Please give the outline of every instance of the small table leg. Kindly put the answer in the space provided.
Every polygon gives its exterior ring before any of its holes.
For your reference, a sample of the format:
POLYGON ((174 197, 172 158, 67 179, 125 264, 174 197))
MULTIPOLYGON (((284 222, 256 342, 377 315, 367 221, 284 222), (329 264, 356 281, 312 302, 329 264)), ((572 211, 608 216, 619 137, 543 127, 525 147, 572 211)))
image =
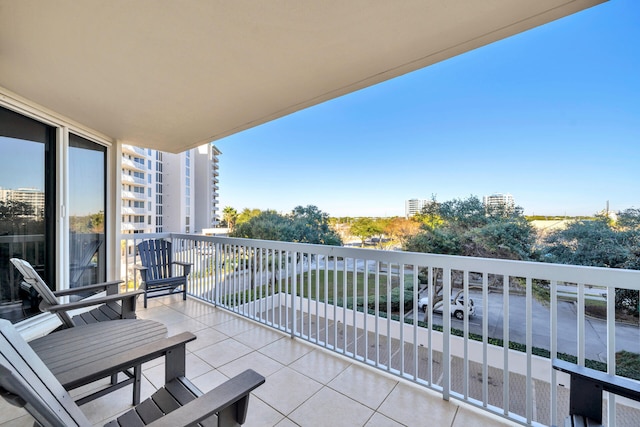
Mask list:
POLYGON ((134 372, 133 387, 133 404, 134 406, 140 403, 141 393, 141 374, 142 368, 140 364, 133 367, 134 372))

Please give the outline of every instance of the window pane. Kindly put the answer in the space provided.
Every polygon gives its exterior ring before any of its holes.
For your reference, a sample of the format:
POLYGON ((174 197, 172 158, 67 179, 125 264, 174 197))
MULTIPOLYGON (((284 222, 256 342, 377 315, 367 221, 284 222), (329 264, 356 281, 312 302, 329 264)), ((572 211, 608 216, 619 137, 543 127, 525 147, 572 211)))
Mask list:
POLYGON ((70 287, 78 287, 90 284, 106 281, 105 204, 106 196, 106 147, 100 145, 75 135, 70 135, 69 144, 69 188, 70 258, 70 287))

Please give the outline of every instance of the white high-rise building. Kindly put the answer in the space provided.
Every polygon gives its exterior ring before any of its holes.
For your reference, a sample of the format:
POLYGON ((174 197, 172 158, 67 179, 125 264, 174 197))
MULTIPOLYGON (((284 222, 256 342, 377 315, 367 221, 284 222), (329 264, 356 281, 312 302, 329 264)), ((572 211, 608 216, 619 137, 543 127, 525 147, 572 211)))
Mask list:
POLYGON ((218 148, 211 144, 198 147, 194 152, 195 173, 193 176, 198 184, 195 188, 194 197, 195 197, 194 204, 195 213, 194 222, 195 232, 200 233, 207 229, 215 227, 219 224, 219 218, 218 214, 219 210, 218 204, 219 162, 218 156, 222 154, 218 148))
POLYGON ((121 230, 122 234, 147 233, 154 232, 155 228, 152 222, 154 216, 152 198, 152 184, 153 180, 152 167, 152 150, 147 150, 129 145, 122 145, 121 175, 121 208, 122 218, 121 230))
POLYGON ((485 208, 500 207, 504 207, 508 211, 512 211, 515 207, 515 203, 514 198, 511 194, 505 193, 495 193, 491 195, 483 196, 483 203, 485 208))
POLYGON ((416 214, 421 212, 423 208, 429 204, 432 200, 424 199, 410 199, 405 201, 405 218, 409 218, 416 214))
POLYGON ((206 144, 197 148, 177 154, 145 149, 123 144, 122 155, 122 229, 122 234, 172 232, 183 233, 199 233, 218 224, 218 155, 222 153, 212 144, 206 144))

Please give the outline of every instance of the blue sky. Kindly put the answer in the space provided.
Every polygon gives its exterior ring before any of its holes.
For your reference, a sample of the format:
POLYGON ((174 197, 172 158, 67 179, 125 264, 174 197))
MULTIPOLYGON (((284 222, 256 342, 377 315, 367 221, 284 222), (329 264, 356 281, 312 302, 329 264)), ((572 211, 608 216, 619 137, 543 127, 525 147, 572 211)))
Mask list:
POLYGON ((272 209, 285 213, 298 205, 313 204, 333 216, 403 216, 405 199, 437 197, 438 201, 509 192, 528 215, 588 215, 604 209, 608 200, 613 211, 640 206, 640 0, 614 0, 596 7, 406 75, 302 111, 215 142, 223 153, 220 159, 220 203, 221 207, 272 209))

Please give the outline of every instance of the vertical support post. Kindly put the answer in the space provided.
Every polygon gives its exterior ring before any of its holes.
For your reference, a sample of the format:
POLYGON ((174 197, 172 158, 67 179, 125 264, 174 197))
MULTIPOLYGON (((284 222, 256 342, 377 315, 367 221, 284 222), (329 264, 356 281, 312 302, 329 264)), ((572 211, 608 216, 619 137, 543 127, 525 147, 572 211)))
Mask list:
POLYGON ((509 328, 509 276, 505 274, 503 277, 503 414, 508 417, 509 409, 509 391, 510 387, 509 376, 509 347, 510 343, 509 328))
MULTIPOLYGON (((558 337, 557 328, 557 281, 552 280, 550 284, 550 355, 551 361, 557 357, 557 341, 558 337)), ((553 425, 557 422, 557 403, 558 399, 557 392, 557 377, 555 369, 551 369, 550 387, 551 391, 551 405, 550 424, 553 425)))
POLYGON ((294 338, 296 334, 297 319, 296 312, 297 278, 297 257, 298 253, 294 252, 292 256, 293 260, 293 270, 291 274, 292 278, 291 306, 291 317, 292 321, 291 338, 294 338))
MULTIPOLYGON (((443 400, 449 401, 450 397, 451 373, 451 351, 450 347, 451 331, 451 268, 443 268, 443 351, 442 355, 443 373, 442 388, 443 386, 443 400)), ((433 303, 429 310, 432 311, 434 305, 433 303)))
POLYGON ((526 389, 525 393, 526 399, 526 415, 527 423, 531 424, 533 416, 533 397, 532 392, 533 388, 532 369, 532 308, 533 301, 532 286, 532 277, 526 277, 526 326, 526 358, 527 362, 526 371, 526 389))

